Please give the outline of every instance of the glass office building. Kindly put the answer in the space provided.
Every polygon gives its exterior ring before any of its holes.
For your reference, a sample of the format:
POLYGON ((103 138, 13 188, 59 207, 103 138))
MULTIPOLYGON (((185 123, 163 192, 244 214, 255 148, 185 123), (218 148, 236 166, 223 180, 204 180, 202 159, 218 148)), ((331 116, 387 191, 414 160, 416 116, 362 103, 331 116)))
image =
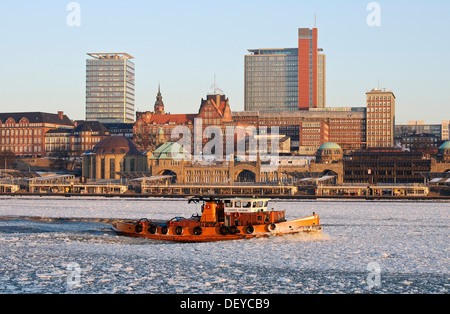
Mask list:
POLYGON ((248 50, 251 54, 245 56, 245 111, 291 111, 298 110, 298 49, 294 48, 282 48, 278 49, 264 49, 248 50))
POLYGON ((98 121, 102 123, 133 123, 135 115, 135 64, 130 60, 134 58, 130 55, 125 53, 89 53, 88 55, 93 58, 86 60, 86 121, 98 121))
POLYGON ((299 28, 298 33, 298 48, 255 49, 247 50, 251 53, 245 56, 245 111, 268 111, 272 112, 306 110, 313 108, 326 108, 326 84, 325 80, 326 74, 326 59, 322 49, 317 47, 318 29, 299 28))

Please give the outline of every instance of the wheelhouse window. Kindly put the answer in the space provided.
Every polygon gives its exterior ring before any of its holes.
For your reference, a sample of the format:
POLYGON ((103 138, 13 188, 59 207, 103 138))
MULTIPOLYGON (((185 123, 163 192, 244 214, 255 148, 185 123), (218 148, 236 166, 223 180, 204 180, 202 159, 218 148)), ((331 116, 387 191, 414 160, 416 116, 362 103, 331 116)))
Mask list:
POLYGON ((247 202, 243 202, 243 208, 251 208, 251 203, 253 202, 248 201, 247 202))

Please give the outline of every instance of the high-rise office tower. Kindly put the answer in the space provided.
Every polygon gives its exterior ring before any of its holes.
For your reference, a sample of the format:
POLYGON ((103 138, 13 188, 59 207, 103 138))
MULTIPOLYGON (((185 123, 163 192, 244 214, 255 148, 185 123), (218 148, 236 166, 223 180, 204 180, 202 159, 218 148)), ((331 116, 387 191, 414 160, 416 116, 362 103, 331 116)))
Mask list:
POLYGON ((102 123, 133 123, 135 112, 135 83, 134 79, 135 73, 135 64, 130 60, 134 58, 130 55, 125 53, 89 53, 88 55, 93 58, 86 60, 86 121, 98 121, 102 123))
MULTIPOLYGON (((318 70, 317 68, 318 76, 318 102, 317 107, 320 108, 325 108, 326 106, 326 58, 325 54, 321 53, 318 53, 318 70)), ((323 51, 323 50, 319 48, 319 52, 323 51)))
POLYGON ((245 56, 245 111, 293 111, 325 107, 326 98, 325 65, 326 58, 317 44, 318 33, 317 28, 310 29, 300 28, 298 32, 298 48, 253 49, 247 50, 251 53, 245 56))
POLYGON ((373 89, 366 93, 367 97, 367 101, 366 132, 367 148, 376 147, 393 147, 394 141, 395 111, 395 102, 396 98, 393 92, 379 89, 373 89))
POLYGON ((317 28, 310 29, 306 28, 302 28, 298 30, 298 109, 317 108, 318 100, 318 57, 317 34, 318 36, 317 28))
POLYGON ((298 110, 298 95, 297 91, 298 79, 298 49, 281 48, 283 49, 261 49, 249 50, 251 55, 245 55, 245 111, 260 111, 264 112, 271 111, 294 111, 298 110))

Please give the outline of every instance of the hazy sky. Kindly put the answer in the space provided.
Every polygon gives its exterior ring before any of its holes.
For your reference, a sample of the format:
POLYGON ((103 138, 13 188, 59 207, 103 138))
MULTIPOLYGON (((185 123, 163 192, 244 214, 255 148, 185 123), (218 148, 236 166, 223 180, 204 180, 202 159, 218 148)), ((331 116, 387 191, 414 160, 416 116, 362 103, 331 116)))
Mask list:
POLYGON ((208 92, 216 75, 218 86, 228 95, 233 112, 244 109, 244 56, 251 48, 297 48, 297 29, 301 27, 313 27, 316 12, 319 32, 319 45, 327 55, 327 106, 365 106, 365 92, 377 86, 380 80, 382 87, 393 90, 397 98, 396 123, 404 123, 410 120, 424 120, 428 123, 438 123, 442 120, 450 120, 450 0, 411 1, 407 0, 376 1, 381 7, 380 26, 370 27, 367 22, 369 1, 362 0, 296 1, 284 0, 229 0, 225 1, 167 0, 152 1, 136 0, 121 1, 87 0, 76 1, 80 7, 80 26, 69 26, 67 22, 69 1, 57 0, 0 0, 1 49, 0 112, 34 111, 55 112, 62 109, 71 119, 85 119, 85 65, 88 52, 127 52, 135 57, 136 71, 136 110, 153 110, 159 81, 167 112, 176 113, 195 113, 208 92))

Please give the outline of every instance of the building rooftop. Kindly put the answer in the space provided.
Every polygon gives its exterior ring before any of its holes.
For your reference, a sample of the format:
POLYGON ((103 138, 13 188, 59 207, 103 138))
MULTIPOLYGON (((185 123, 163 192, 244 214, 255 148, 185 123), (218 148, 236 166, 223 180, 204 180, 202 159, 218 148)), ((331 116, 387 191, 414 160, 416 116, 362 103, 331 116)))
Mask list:
POLYGON ((148 124, 162 125, 169 124, 183 125, 188 124, 193 124, 194 120, 197 115, 195 114, 165 114, 163 115, 152 115, 150 119, 147 123, 148 124))
POLYGON ((111 136, 106 138, 105 138, 95 145, 92 152, 96 154, 126 154, 130 153, 135 154, 140 154, 142 153, 138 148, 136 144, 131 140, 125 137, 121 136, 111 136))
POLYGON ((29 123, 42 123, 51 124, 64 125, 73 127, 74 123, 67 116, 63 114, 56 114, 40 112, 21 112, 17 113, 0 113, 0 122, 5 123, 9 118, 14 119, 15 123, 19 123, 23 118, 27 119, 29 123))
POLYGON ((134 57, 126 53, 88 53, 88 55, 95 59, 134 59, 134 57))
POLYGON ((249 52, 253 55, 298 55, 298 48, 262 48, 258 49, 248 49, 249 52))
POLYGON ((394 96, 394 100, 396 98, 392 90, 388 90, 385 88, 381 89, 377 88, 373 88, 373 89, 367 92, 366 94, 377 93, 390 93, 394 96))
POLYGON ((80 132, 86 132, 84 131, 91 132, 99 132, 103 134, 105 134, 109 132, 109 130, 101 123, 97 121, 80 121, 74 130, 75 133, 80 132))
POLYGON ((254 111, 236 111, 232 112, 232 117, 252 117, 264 119, 270 118, 283 119, 295 118, 299 119, 304 118, 337 118, 342 119, 353 118, 357 118, 361 119, 366 117, 366 108, 362 107, 356 107, 349 110, 341 110, 337 111, 331 110, 304 110, 290 111, 268 112, 260 111, 262 112, 254 111))
POLYGON ((51 134, 60 134, 62 133, 69 134, 73 132, 73 129, 63 128, 56 128, 58 129, 53 129, 46 132, 46 134, 50 135, 51 134))

